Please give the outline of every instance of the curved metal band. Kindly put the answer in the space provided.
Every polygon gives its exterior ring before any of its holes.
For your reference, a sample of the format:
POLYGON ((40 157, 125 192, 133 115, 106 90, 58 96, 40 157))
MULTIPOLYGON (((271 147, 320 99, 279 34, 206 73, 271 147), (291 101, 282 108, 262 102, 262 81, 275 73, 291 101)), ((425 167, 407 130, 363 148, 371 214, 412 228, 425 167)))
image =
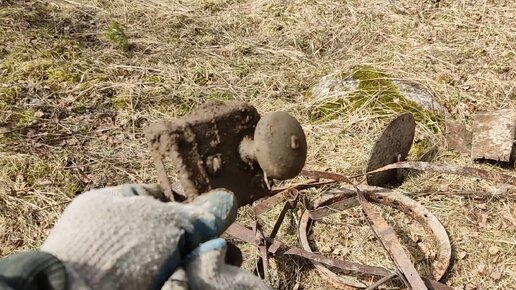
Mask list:
MULTIPOLYGON (((446 231, 438 219, 429 211, 419 203, 408 197, 400 193, 383 188, 364 185, 359 185, 358 188, 370 202, 390 206, 399 210, 419 222, 429 234, 433 236, 438 246, 438 251, 437 258, 433 266, 433 279, 438 281, 445 273, 448 268, 451 257, 451 245, 446 231)), ((326 267, 318 263, 313 263, 317 270, 324 276, 334 285, 342 289, 342 284, 357 288, 363 288, 368 287, 363 283, 355 280, 348 276, 338 276, 326 267)), ((325 206, 329 207, 336 202, 356 198, 356 192, 352 185, 341 184, 341 189, 338 195, 328 196, 315 200, 314 205, 316 209, 325 206)), ((313 252, 308 242, 307 233, 311 219, 309 211, 304 211, 298 226, 300 242, 305 251, 313 252)), ((359 203, 345 202, 352 207, 359 203)))

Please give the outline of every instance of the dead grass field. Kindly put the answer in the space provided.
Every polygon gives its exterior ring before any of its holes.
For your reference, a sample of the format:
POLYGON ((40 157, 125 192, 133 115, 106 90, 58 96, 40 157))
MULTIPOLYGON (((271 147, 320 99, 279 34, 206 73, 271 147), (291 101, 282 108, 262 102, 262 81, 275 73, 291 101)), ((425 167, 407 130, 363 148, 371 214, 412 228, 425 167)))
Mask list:
MULTIPOLYGON (((388 108, 380 112, 361 108, 354 110, 336 109, 328 116, 323 103, 305 96, 308 89, 324 75, 349 72, 354 66, 369 65, 394 77, 415 81, 427 87, 455 118, 469 125, 475 111, 516 107, 516 4, 513 0, 473 1, 442 1, 438 4, 420 0, 285 1, 279 0, 112 0, 61 0, 39 1, 0 0, 0 256, 39 246, 60 213, 73 196, 87 189, 129 182, 156 182, 156 175, 141 131, 149 121, 183 115, 199 104, 212 100, 241 99, 254 105, 261 111, 288 110, 302 122, 309 142, 308 168, 336 171, 350 176, 362 173, 375 138, 394 112, 388 108), (120 24, 126 36, 119 32, 113 20, 120 24)), ((453 264, 445 282, 460 289, 516 289, 516 227, 515 188, 474 179, 432 173, 412 174, 399 190, 422 203, 439 218, 449 233, 454 251, 453 264)), ((361 262, 387 266, 392 265, 358 211, 349 211, 318 223, 314 230, 317 246, 321 252, 361 262)), ((272 284, 283 289, 332 289, 306 262, 281 257, 272 284)), ((439 150, 432 160, 472 166, 470 159, 448 150, 443 137, 443 122, 418 121, 415 146, 410 158, 416 159, 434 144, 439 150)), ((431 245, 420 228, 398 213, 385 209, 385 216, 405 234, 407 245, 424 273, 429 257, 410 245, 414 240, 423 240, 431 254, 431 245)), ((282 240, 295 245, 295 216, 280 234, 282 240)), ((271 214, 262 218, 266 226, 272 222, 271 214)), ((257 254, 252 249, 243 247, 250 258, 257 254)), ((475 164, 483 168, 500 169, 493 165, 475 164)), ((241 221, 251 219, 244 211, 241 221)))

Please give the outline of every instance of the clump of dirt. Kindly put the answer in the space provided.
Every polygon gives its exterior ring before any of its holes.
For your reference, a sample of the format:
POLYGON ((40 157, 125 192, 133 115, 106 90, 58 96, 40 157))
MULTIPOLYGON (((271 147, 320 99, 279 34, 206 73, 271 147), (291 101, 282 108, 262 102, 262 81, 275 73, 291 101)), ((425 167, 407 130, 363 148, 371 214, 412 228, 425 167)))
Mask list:
POLYGON ((286 112, 271 112, 261 118, 254 107, 239 101, 214 101, 202 105, 185 117, 172 121, 151 124, 146 133, 158 172, 159 179, 167 194, 171 195, 168 177, 162 159, 170 156, 178 173, 188 200, 191 200, 200 194, 216 188, 224 188, 234 191, 241 205, 252 203, 270 192, 269 180, 275 179, 284 180, 297 176, 304 166, 307 150, 306 139, 302 128, 298 121, 286 112))
POLYGON ((151 124, 146 133, 150 144, 151 150, 157 153, 155 158, 170 157, 175 165, 175 171, 179 173, 179 177, 185 192, 190 200, 203 193, 218 188, 225 188, 235 193, 240 205, 245 205, 266 195, 269 191, 265 182, 263 172, 257 163, 242 159, 240 155, 240 145, 242 140, 252 137, 260 116, 254 107, 239 101, 227 102, 218 101, 204 104, 185 117, 172 121, 151 124))

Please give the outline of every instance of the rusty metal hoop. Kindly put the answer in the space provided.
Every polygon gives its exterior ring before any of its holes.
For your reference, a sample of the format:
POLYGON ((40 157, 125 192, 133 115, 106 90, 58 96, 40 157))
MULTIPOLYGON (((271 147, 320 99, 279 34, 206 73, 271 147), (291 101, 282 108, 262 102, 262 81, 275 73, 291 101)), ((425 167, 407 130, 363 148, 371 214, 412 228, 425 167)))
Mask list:
MULTIPOLYGON (((359 185, 358 188, 370 202, 390 206, 399 210, 419 222, 429 234, 433 236, 438 245, 438 252, 436 261, 434 262, 433 279, 437 281, 440 280, 448 268, 451 257, 451 245, 446 231, 438 219, 422 205, 414 200, 400 193, 383 188, 364 185, 359 185)), ((345 276, 339 276, 323 265, 315 262, 312 262, 318 271, 329 280, 329 282, 343 290, 342 284, 357 288, 363 288, 367 287, 365 284, 357 282, 345 276)), ((316 209, 324 206, 331 206, 336 199, 339 200, 356 198, 356 193, 354 188, 348 185, 342 184, 340 194, 320 198, 314 201, 314 206, 316 209)), ((298 233, 301 245, 307 251, 312 252, 307 235, 311 219, 309 210, 305 210, 302 215, 298 227, 298 233)))

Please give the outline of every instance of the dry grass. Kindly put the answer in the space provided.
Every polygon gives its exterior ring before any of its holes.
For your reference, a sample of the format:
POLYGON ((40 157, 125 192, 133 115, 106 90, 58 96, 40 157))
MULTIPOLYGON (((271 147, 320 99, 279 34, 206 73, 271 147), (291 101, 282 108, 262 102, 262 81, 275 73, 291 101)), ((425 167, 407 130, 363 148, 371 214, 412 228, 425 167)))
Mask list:
MULTIPOLYGON (((362 172, 374 140, 392 112, 386 109, 383 118, 366 109, 345 112, 324 121, 311 119, 315 101, 304 97, 308 89, 324 75, 347 71, 358 65, 370 65, 396 77, 416 81, 430 88, 436 97, 456 118, 469 124, 474 111, 516 107, 515 81, 516 7, 513 0, 479 1, 441 1, 438 6, 429 1, 356 0, 352 1, 269 0, 210 1, 138 0, 67 0, 33 1, 3 0, 0 4, 0 161, 0 255, 38 246, 67 202, 77 193, 91 188, 127 182, 155 182, 155 175, 141 131, 152 120, 181 116, 199 104, 214 99, 240 99, 252 103, 261 111, 289 110, 303 123, 309 142, 308 167, 318 169, 327 169, 352 175, 362 172), (129 42, 126 48, 122 34, 106 33, 113 21, 118 22, 129 42)), ((410 176, 401 189, 428 207, 442 222, 448 231, 456 254, 447 282, 459 289, 512 289, 516 283, 516 212, 514 208, 515 189, 471 179, 437 174, 424 173, 410 176), (480 201, 466 192, 480 193, 484 198, 480 201)), ((358 213, 348 212, 317 226, 313 232, 329 238, 316 241, 321 249, 358 261, 389 265, 384 253, 374 251, 375 244, 358 213), (353 239, 345 235, 356 228, 353 239)), ((291 288, 297 284, 306 289, 331 288, 305 262, 286 258, 279 260, 274 282, 277 287, 291 288)), ((447 150, 440 130, 429 130, 428 123, 422 122, 417 126, 416 143, 440 146, 434 160, 447 163, 472 164, 469 159, 447 150)), ((403 217, 387 211, 410 237, 420 232, 417 226, 408 226, 403 217)), ((291 244, 297 241, 287 226, 280 237, 291 244)), ((264 223, 270 224, 271 215, 263 216, 264 223)))

